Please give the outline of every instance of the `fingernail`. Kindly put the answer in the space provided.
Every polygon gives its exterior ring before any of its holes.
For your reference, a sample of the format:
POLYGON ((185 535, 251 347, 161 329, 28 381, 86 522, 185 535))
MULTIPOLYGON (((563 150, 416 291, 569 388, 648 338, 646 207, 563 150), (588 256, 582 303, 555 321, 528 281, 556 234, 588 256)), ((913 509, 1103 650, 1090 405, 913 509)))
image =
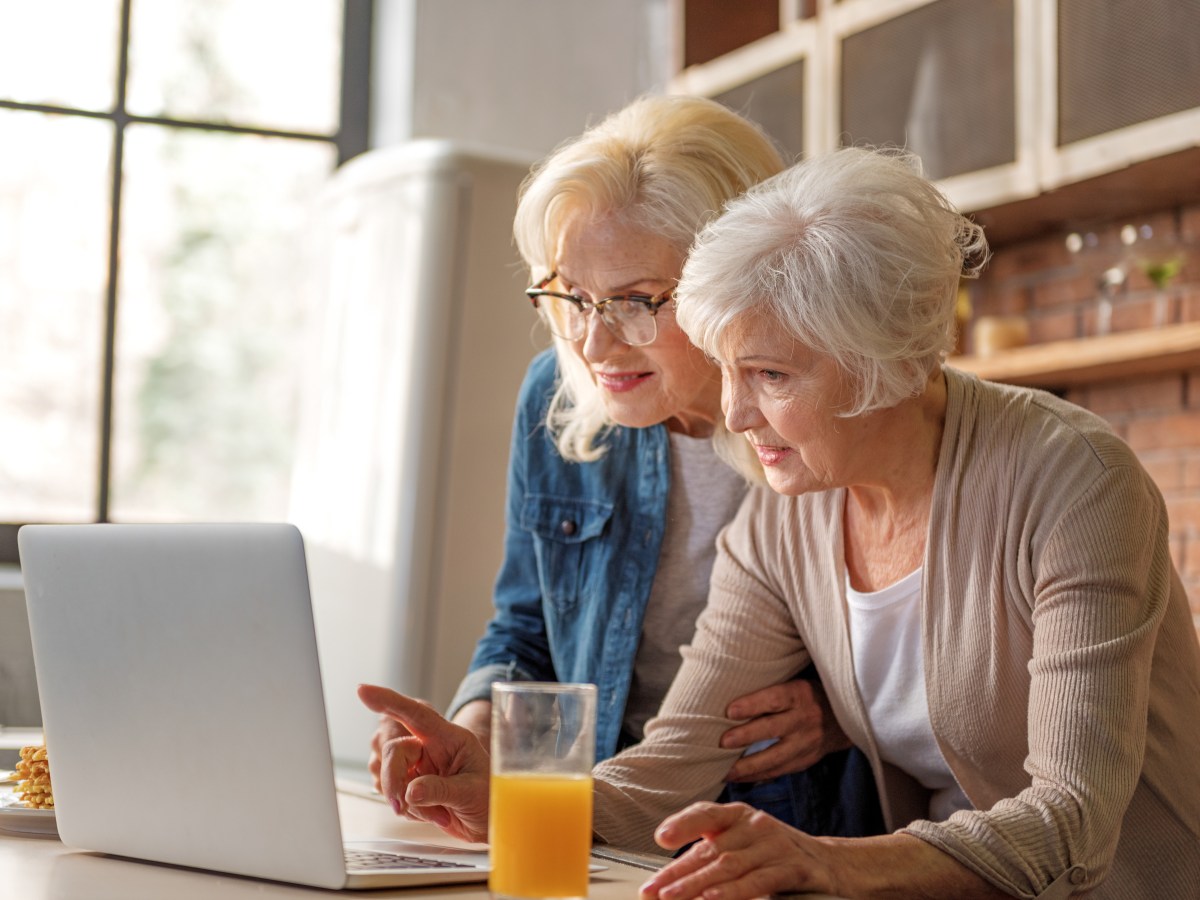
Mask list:
POLYGON ((439 827, 446 827, 450 821, 450 816, 445 810, 439 807, 427 809, 426 814, 432 823, 439 827))
POLYGON ((391 807, 397 816, 402 815, 402 808, 400 800, 397 798, 392 798, 390 802, 391 807))

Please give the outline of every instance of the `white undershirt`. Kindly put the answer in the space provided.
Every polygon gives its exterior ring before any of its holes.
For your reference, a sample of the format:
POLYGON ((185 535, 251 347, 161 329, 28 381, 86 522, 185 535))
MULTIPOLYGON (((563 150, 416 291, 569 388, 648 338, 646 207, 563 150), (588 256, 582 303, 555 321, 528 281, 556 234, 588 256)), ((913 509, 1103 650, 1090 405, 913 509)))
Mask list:
POLYGON ((956 810, 973 808, 956 781, 937 744, 929 720, 921 640, 921 598, 924 567, 877 592, 861 593, 846 585, 855 676, 882 759, 904 770, 932 792, 928 817, 934 821, 943 821, 956 810))

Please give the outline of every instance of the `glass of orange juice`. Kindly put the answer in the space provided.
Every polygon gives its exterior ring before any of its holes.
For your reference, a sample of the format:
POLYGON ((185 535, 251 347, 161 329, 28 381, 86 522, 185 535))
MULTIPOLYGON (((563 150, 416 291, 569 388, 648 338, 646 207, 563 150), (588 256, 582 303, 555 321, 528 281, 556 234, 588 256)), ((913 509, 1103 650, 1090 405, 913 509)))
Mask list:
POLYGON ((496 683, 492 687, 491 774, 489 829, 491 868, 489 886, 493 897, 511 900, 587 898, 592 830, 592 767, 594 759, 596 700, 595 685, 527 682, 496 683))

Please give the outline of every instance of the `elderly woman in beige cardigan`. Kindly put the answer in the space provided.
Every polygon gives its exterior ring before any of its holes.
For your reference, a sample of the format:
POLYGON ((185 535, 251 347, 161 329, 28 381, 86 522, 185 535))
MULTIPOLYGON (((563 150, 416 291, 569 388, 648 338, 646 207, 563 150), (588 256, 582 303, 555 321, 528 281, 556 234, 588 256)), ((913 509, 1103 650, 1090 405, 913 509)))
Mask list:
MULTIPOLYGON (((1200 883, 1200 654, 1184 591, 1171 563, 1163 500, 1131 451, 1097 417, 1045 393, 986 384, 942 365, 952 338, 954 296, 960 274, 971 274, 987 252, 981 229, 958 215, 903 155, 848 149, 800 164, 732 204, 693 247, 680 287, 679 321, 691 338, 721 364, 727 425, 752 443, 773 490, 756 489, 721 538, 708 604, 675 682, 641 744, 596 767, 596 835, 603 841, 643 848, 695 846, 646 882, 646 896, 739 898, 790 890, 824 891, 846 897, 1000 897, 1193 898, 1200 883), (813 660, 841 726, 871 760, 892 835, 842 840, 810 837, 743 806, 690 802, 715 798, 733 753, 719 746, 729 699, 792 673, 813 660)), ((420 718, 408 757, 407 801, 439 811, 481 838, 486 820, 486 752, 404 698, 364 687, 363 700, 400 718, 420 718)))

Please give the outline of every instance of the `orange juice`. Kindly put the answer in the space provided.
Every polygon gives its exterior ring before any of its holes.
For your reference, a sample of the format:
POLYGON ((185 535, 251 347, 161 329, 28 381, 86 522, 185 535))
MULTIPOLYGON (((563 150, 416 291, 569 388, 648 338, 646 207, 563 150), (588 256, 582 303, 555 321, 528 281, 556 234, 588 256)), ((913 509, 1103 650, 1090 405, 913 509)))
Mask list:
POLYGON ((520 773, 491 776, 489 833, 491 866, 489 886, 494 894, 526 898, 583 898, 587 897, 592 827, 593 780, 590 775, 581 776, 520 773))

